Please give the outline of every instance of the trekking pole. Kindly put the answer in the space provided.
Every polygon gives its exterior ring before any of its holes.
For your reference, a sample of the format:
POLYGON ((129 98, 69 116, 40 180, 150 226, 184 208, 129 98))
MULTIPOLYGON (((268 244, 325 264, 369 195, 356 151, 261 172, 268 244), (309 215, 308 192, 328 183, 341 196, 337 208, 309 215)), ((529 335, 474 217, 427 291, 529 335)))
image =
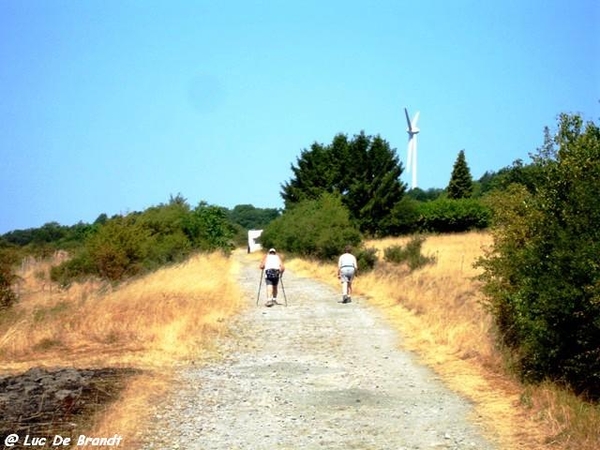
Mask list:
POLYGON ((260 292, 262 284, 263 276, 264 269, 262 269, 259 281, 259 285, 257 297, 256 304, 258 306, 260 296, 260 292))
POLYGON ((284 299, 286 308, 288 306, 287 297, 286 295, 284 286, 283 281, 283 273, 280 278, 281 285, 283 294, 284 294, 284 299))

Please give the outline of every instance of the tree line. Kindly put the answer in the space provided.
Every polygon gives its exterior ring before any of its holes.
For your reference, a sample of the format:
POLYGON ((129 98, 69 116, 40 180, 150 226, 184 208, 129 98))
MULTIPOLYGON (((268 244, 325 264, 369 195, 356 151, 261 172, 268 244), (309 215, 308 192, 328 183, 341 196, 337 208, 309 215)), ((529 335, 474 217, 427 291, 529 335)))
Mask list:
POLYGON ((201 202, 193 209, 179 193, 167 202, 148 208, 143 211, 109 217, 103 213, 91 224, 81 223, 71 226, 64 226, 52 221, 38 228, 12 231, 0 236, 0 286, 2 297, 2 305, 7 305, 17 300, 10 288, 15 281, 14 266, 25 254, 43 258, 51 255, 59 249, 68 251, 71 258, 51 270, 51 278, 62 285, 90 276, 94 276, 112 281, 118 281, 153 270, 163 265, 182 261, 195 252, 220 251, 227 253, 246 242, 246 228, 264 227, 281 213, 276 208, 256 208, 251 205, 238 205, 231 210, 201 202))

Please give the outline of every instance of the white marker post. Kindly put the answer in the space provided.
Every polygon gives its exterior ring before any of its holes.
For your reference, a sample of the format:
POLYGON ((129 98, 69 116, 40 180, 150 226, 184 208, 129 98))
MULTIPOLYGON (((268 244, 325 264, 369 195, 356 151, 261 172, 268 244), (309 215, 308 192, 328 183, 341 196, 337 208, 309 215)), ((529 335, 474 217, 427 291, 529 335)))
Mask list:
POLYGON ((249 230, 248 233, 248 253, 251 253, 258 250, 262 249, 262 245, 261 244, 257 242, 261 235, 263 230, 249 230))

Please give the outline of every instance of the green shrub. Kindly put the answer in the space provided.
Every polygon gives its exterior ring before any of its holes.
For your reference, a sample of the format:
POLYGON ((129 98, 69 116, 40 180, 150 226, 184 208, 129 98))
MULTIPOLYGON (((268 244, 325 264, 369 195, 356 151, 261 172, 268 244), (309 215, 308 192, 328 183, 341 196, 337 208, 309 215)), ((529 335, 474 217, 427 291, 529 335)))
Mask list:
POLYGON ((419 218, 418 225, 420 230, 424 232, 460 232, 475 229, 483 229, 489 226, 491 215, 491 211, 486 204, 476 199, 465 198, 456 200, 445 198, 440 198, 433 201, 421 203, 418 208, 419 214, 419 218))
POLYGON ((192 246, 190 242, 181 230, 177 230, 170 234, 164 234, 153 236, 147 243, 146 258, 143 263, 145 268, 149 270, 153 270, 163 265, 181 261, 190 254, 192 246))
POLYGON ((227 219, 227 211, 221 207, 209 205, 204 202, 200 202, 200 204, 184 219, 182 229, 192 244, 192 248, 204 251, 208 251, 221 250, 226 253, 230 253, 234 246, 233 244, 236 231, 235 226, 227 219))
POLYGON ((355 255, 357 259, 357 262, 360 273, 366 273, 374 269, 377 262, 377 248, 368 248, 362 247, 357 250, 355 255))
POLYGON ((17 296, 12 287, 14 282, 17 280, 17 276, 14 271, 14 265, 16 262, 16 257, 15 253, 8 249, 0 249, 0 310, 11 307, 17 300, 17 296))
POLYGON ((240 226, 243 231, 245 231, 252 229, 264 229, 270 222, 278 217, 280 213, 278 209, 272 208, 257 208, 249 204, 240 204, 242 205, 237 205, 227 213, 229 220, 233 223, 240 226))
POLYGON ((50 271, 50 277, 52 281, 57 282, 61 287, 66 287, 76 280, 81 280, 93 274, 96 274, 96 269, 95 265, 87 251, 81 250, 77 255, 65 261, 57 266, 53 266, 50 271))
POLYGON ((332 194, 323 194, 318 200, 305 200, 285 212, 266 227, 261 236, 261 243, 265 248, 274 247, 293 254, 325 260, 333 260, 342 253, 345 246, 359 247, 361 240, 360 232, 350 222, 348 210, 343 206, 339 197, 332 194))
POLYGON ((116 281, 128 276, 136 275, 141 272, 148 248, 147 243, 149 239, 150 233, 136 222, 134 217, 126 217, 111 220, 99 229, 98 233, 93 236, 86 245, 91 259, 98 274, 104 278, 116 281))
POLYGON ((428 264, 435 262, 435 257, 422 255, 421 251, 425 238, 421 236, 414 236, 404 247, 399 245, 388 247, 384 250, 384 261, 396 264, 407 264, 411 271, 428 264))
POLYGON ((545 145, 535 159, 541 175, 534 190, 530 192, 523 185, 512 185, 506 193, 496 195, 489 200, 494 207, 494 246, 478 263, 484 270, 482 277, 488 305, 493 314, 503 343, 512 350, 515 366, 524 379, 535 382, 547 379, 570 386, 576 391, 594 399, 600 399, 600 265, 597 258, 600 253, 600 147, 600 129, 590 122, 584 129, 581 117, 561 115, 559 130, 553 137, 547 132, 545 145))
POLYGON ((387 226, 383 231, 385 235, 400 235, 413 233, 417 230, 420 212, 419 211, 419 206, 420 202, 408 196, 404 196, 401 201, 395 205, 388 219, 383 224, 387 226))
POLYGON ((196 250, 205 251, 221 250, 227 253, 232 250, 235 227, 228 221, 225 209, 201 202, 195 210, 190 209, 182 197, 171 198, 170 203, 149 208, 141 213, 133 213, 124 217, 118 216, 98 222, 88 234, 83 247, 76 252, 73 258, 52 269, 51 278, 63 285, 69 285, 73 280, 83 278, 90 275, 116 281, 138 274, 153 270, 165 264, 181 261, 196 250))
POLYGON ((406 252, 403 246, 399 245, 394 245, 384 249, 384 261, 398 264, 403 263, 406 259, 406 252))

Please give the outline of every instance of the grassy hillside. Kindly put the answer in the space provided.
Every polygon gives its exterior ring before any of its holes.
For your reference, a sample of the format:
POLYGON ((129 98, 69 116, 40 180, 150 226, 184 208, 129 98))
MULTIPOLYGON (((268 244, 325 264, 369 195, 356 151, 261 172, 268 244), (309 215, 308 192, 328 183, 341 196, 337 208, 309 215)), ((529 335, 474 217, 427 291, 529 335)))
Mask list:
POLYGON ((61 290, 47 280, 50 266, 58 261, 24 261, 19 275, 22 280, 18 288, 21 300, 9 314, 2 316, 0 323, 0 366, 4 369, 0 375, 21 373, 32 367, 125 368, 140 369, 139 375, 129 381, 116 407, 100 411, 91 426, 100 434, 113 434, 117 429, 131 444, 136 426, 143 420, 149 406, 168 386, 171 370, 179 362, 199 359, 210 350, 215 336, 225 330, 227 319, 241 307, 240 297, 233 273, 236 269, 231 260, 216 254, 196 256, 182 264, 169 267, 113 288, 110 284, 95 282, 75 284, 68 290, 61 290))

